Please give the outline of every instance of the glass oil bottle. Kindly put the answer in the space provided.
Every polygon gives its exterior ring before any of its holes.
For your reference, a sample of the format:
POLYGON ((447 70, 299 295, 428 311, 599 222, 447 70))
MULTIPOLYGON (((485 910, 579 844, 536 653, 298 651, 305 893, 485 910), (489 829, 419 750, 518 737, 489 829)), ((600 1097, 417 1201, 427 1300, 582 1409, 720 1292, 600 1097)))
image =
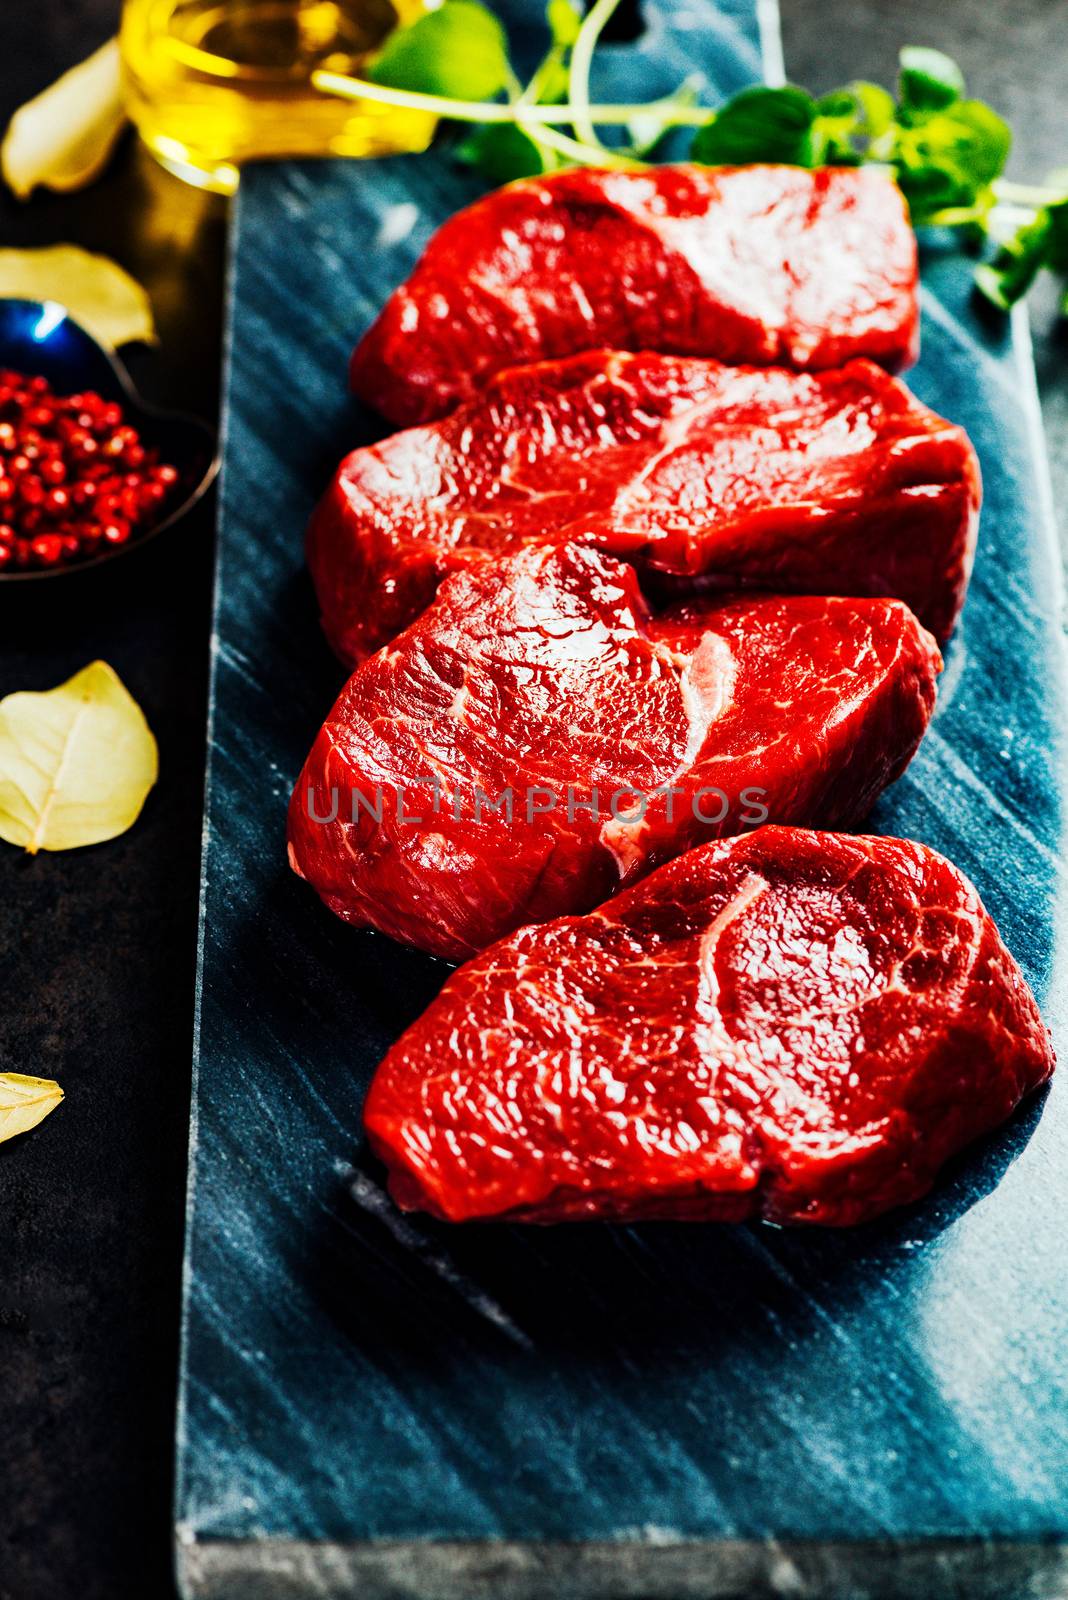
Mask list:
POLYGON ((120 36, 126 105, 146 144, 161 163, 187 181, 226 193, 236 188, 240 164, 251 159, 324 155, 369 156, 425 148, 434 133, 435 119, 428 112, 405 110, 366 101, 347 101, 320 93, 310 83, 310 73, 320 67, 355 75, 397 24, 410 22, 424 10, 420 0, 276 0, 125 0, 120 36))

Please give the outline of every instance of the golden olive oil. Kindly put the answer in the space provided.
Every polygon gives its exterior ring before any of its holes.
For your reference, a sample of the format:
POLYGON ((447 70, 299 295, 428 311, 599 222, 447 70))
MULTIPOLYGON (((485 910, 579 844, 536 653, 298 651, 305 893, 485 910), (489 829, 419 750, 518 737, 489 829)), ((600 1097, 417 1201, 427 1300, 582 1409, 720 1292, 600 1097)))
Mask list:
POLYGON ((228 193, 236 187, 239 166, 248 159, 326 155, 368 156, 425 148, 435 129, 431 114, 327 96, 312 87, 309 74, 320 67, 355 75, 398 23, 411 21, 424 10, 419 0, 259 0, 125 0, 120 36, 127 108, 145 143, 162 164, 189 182, 228 193))

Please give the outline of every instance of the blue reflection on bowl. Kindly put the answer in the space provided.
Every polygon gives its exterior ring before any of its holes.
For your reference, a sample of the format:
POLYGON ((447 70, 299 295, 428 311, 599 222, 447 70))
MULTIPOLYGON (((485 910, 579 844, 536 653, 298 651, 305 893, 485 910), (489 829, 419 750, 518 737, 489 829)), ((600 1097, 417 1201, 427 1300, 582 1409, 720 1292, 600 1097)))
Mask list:
POLYGON ((149 406, 141 399, 121 361, 68 315, 64 307, 53 301, 0 300, 0 367, 44 378, 59 396, 91 390, 122 405, 127 421, 136 427, 146 448, 158 450, 160 460, 174 465, 180 477, 159 521, 133 534, 128 542, 61 566, 0 573, 0 584, 73 575, 130 553, 178 522, 204 495, 219 469, 214 430, 198 418, 149 406))

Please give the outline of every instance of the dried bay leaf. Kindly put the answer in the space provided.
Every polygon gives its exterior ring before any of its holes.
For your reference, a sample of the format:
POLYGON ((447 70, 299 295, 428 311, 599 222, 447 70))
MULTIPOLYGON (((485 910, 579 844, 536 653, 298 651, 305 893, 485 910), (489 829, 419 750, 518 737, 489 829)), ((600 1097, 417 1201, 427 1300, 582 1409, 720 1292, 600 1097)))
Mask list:
POLYGON ((0 702, 0 837, 31 852, 71 849, 104 841, 125 832, 136 819, 158 775, 158 748, 141 710, 110 666, 98 660, 52 691, 11 693, 0 702))
POLYGON ((0 1143, 30 1130, 40 1123, 64 1098, 63 1091, 55 1081, 12 1073, 0 1073, 0 1143))
POLYGON ((105 167, 126 120, 121 91, 119 45, 114 38, 14 113, 0 148, 0 165, 5 181, 19 198, 26 198, 39 183, 63 193, 87 185, 105 167))
POLYGON ((155 341, 155 330, 150 302, 144 288, 112 259, 66 243, 36 249, 0 248, 0 296, 57 302, 99 342, 112 349, 133 340, 155 341))

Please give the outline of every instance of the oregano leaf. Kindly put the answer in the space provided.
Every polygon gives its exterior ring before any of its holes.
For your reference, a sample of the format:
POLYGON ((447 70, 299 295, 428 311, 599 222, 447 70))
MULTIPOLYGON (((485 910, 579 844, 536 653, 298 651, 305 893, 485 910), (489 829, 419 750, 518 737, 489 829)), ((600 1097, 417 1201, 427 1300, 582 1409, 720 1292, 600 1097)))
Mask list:
POLYGON ((690 152, 694 160, 711 165, 728 165, 763 162, 808 166, 812 164, 812 126, 816 116, 816 103, 806 91, 790 85, 779 88, 756 87, 740 91, 720 109, 712 122, 697 132, 690 152))

